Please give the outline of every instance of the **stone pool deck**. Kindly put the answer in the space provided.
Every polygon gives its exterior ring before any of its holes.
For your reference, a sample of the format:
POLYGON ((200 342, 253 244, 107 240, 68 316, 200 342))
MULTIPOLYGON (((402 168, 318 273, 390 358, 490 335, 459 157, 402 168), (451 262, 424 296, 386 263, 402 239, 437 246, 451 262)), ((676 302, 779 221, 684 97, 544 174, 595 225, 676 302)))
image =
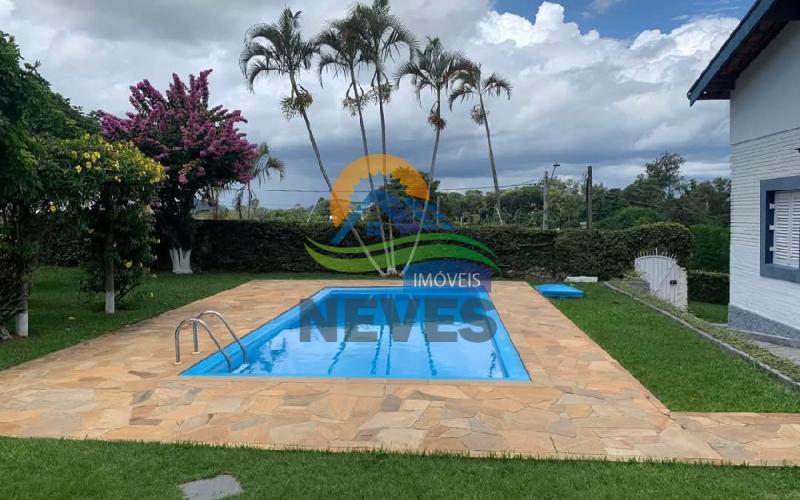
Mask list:
POLYGON ((257 281, 240 286, 119 331, 0 372, 0 435, 175 442, 184 441, 277 448, 370 449, 459 452, 473 455, 502 454, 569 458, 648 459, 759 464, 800 464, 800 414, 673 413, 559 311, 524 282, 495 282, 491 297, 530 374, 532 382, 452 382, 346 379, 277 379, 195 378, 178 376, 181 371, 213 352, 209 338, 201 339, 201 355, 191 356, 191 335, 183 335, 184 365, 174 365, 173 330, 179 321, 209 308, 222 312, 238 332, 248 332, 326 286, 375 286, 375 282, 257 281))

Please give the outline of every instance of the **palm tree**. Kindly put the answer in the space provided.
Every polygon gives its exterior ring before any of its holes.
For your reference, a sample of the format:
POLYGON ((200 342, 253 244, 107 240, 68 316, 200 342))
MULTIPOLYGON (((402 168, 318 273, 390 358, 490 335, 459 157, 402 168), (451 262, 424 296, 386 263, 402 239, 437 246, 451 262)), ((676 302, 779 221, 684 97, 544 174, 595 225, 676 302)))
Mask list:
MULTIPOLYGON (((386 64, 388 60, 393 60, 395 56, 399 56, 403 47, 407 49, 411 59, 416 50, 417 44, 414 35, 403 26, 402 22, 391 13, 389 0, 374 0, 371 5, 359 4, 352 10, 351 16, 355 18, 359 29, 360 44, 365 58, 374 68, 372 80, 372 94, 378 104, 380 117, 382 154, 387 155, 386 124, 384 106, 390 99, 392 87, 386 72, 386 64)), ((396 274, 396 262, 394 261, 393 230, 390 222, 389 227, 390 257, 390 274, 396 274)), ((384 183, 384 191, 388 204, 388 178, 386 165, 384 157, 383 171, 384 183)))
MULTIPOLYGON (((240 55, 240 67, 252 92, 255 80, 259 77, 273 75, 288 76, 290 83, 290 95, 281 100, 281 104, 287 120, 299 114, 303 119, 323 178, 332 196, 336 196, 329 176, 323 163, 320 151, 315 139, 307 111, 313 101, 311 94, 298 82, 300 71, 311 69, 313 57, 320 51, 316 42, 305 40, 302 35, 300 19, 301 11, 295 13, 286 7, 276 23, 269 24, 263 23, 251 26, 246 32, 244 46, 240 55)), ((351 232, 376 270, 383 276, 383 272, 364 244, 354 225, 351 232)))
POLYGON ((259 201, 252 188, 252 181, 257 180, 259 187, 263 181, 271 178, 272 173, 277 173, 282 181, 285 177, 285 163, 271 154, 269 147, 265 142, 258 146, 257 155, 257 159, 253 164, 252 179, 243 184, 236 192, 234 199, 234 205, 241 220, 243 217, 243 209, 246 205, 249 216, 253 205, 259 201), (245 205, 245 196, 247 200, 245 205))
MULTIPOLYGON (((415 59, 406 63, 399 68, 396 74, 396 80, 398 84, 403 77, 409 76, 417 96, 421 100, 421 92, 427 89, 433 92, 435 99, 428 116, 428 121, 435 131, 435 139, 428 177, 433 183, 435 176, 436 160, 442 131, 446 126, 446 122, 442 117, 442 93, 449 90, 462 72, 470 70, 471 64, 460 52, 445 51, 439 38, 428 38, 428 43, 423 51, 417 50, 415 59)), ((411 252, 403 274, 413 260, 420 238, 428 208, 430 196, 424 202, 421 221, 416 240, 411 252)))
MULTIPOLYGON (((363 108, 369 97, 363 90, 357 79, 356 74, 358 67, 367 62, 360 42, 358 20, 352 13, 349 17, 331 22, 326 30, 317 36, 316 43, 323 50, 318 64, 318 72, 321 80, 323 74, 326 70, 331 71, 334 77, 341 75, 350 80, 346 90, 343 106, 350 111, 352 115, 357 115, 359 119, 363 150, 367 163, 368 176, 371 194, 375 192, 375 184, 369 162, 369 149, 363 114, 363 108)), ((375 204, 379 222, 381 239, 383 246, 384 254, 389 255, 380 204, 375 204)), ((387 258, 387 271, 391 273, 392 269, 387 258)))
POLYGON ((457 84, 449 96, 449 102, 451 110, 455 100, 459 99, 463 101, 474 97, 478 97, 478 103, 472 108, 471 118, 478 125, 484 125, 488 144, 490 164, 497 201, 496 209, 500 223, 503 224, 500 208, 500 190, 491 139, 491 134, 488 119, 488 113, 485 107, 484 96, 501 95, 505 92, 509 100, 511 96, 512 86, 510 82, 494 73, 483 79, 480 64, 473 64, 469 70, 459 74, 457 84))

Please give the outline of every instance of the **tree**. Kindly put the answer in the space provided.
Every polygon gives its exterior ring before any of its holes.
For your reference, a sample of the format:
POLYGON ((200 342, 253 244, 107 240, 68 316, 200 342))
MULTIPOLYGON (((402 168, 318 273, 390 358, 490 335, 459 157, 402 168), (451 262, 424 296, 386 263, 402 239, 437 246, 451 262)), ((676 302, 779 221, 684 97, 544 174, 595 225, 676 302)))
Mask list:
MULTIPOLYGON (((276 23, 268 24, 263 23, 254 25, 246 32, 244 46, 240 56, 240 66, 251 91, 257 78, 274 75, 288 77, 290 85, 290 95, 284 98, 281 102, 285 118, 290 119, 298 114, 303 118, 311 145, 314 151, 321 174, 332 196, 336 196, 332 183, 323 162, 311 125, 307 111, 313 102, 313 97, 298 81, 301 70, 307 70, 311 68, 313 58, 319 51, 317 44, 303 38, 301 27, 301 12, 294 12, 286 7, 276 23)), ((352 227, 351 232, 375 269, 383 276, 383 272, 366 247, 356 229, 352 227)))
POLYGON ((88 133, 100 133, 99 117, 94 112, 87 114, 79 107, 73 105, 69 99, 52 90, 50 83, 38 73, 39 62, 32 65, 28 65, 31 88, 37 101, 41 104, 30 109, 26 120, 32 133, 41 138, 76 138, 88 133))
POLYGON ((718 178, 713 180, 699 182, 692 180, 685 184, 682 189, 682 196, 673 203, 670 212, 671 219, 688 226, 700 224, 709 224, 717 226, 726 227, 730 226, 730 179, 718 178))
POLYGON ((614 214, 626 206, 626 203, 623 197, 623 191, 619 188, 607 188, 602 184, 598 184, 593 187, 593 209, 595 220, 601 220, 614 214))
POLYGON ((252 166, 256 156, 256 148, 238 128, 238 124, 246 121, 238 110, 230 111, 220 106, 210 107, 208 78, 212 70, 204 70, 198 76, 190 75, 188 85, 175 74, 165 96, 146 79, 131 88, 130 102, 135 110, 124 119, 102 112, 102 131, 109 140, 131 141, 148 156, 164 165, 166 176, 159 193, 159 202, 156 206, 156 215, 159 231, 169 241, 174 273, 191 273, 190 256, 195 227, 191 214, 198 192, 208 193, 214 186, 221 186, 233 181, 248 182, 252 175, 252 166))
POLYGON ((21 64, 23 60, 12 36, 0 32, 0 222, 0 331, 11 317, 17 316, 17 334, 25 337, 28 333, 27 301, 30 290, 30 276, 37 263, 41 241, 50 229, 51 224, 54 192, 63 179, 59 172, 49 168, 49 163, 40 160, 51 141, 79 136, 88 130, 97 130, 97 121, 70 104, 69 100, 52 91, 49 84, 38 72, 38 64, 21 64))
POLYGON ((471 110, 471 119, 478 125, 484 125, 488 145, 490 164, 494 187, 498 202, 496 209, 500 224, 503 224, 502 216, 499 204, 500 196, 500 190, 491 137, 488 115, 483 97, 494 95, 499 96, 505 93, 510 101, 512 86, 510 82, 494 73, 483 79, 481 64, 474 64, 466 71, 461 72, 458 76, 458 82, 448 98, 451 110, 455 100, 459 99, 463 101, 477 96, 478 102, 471 110))
POLYGON ((663 211, 666 200, 665 192, 655 179, 640 175, 635 181, 623 189, 623 195, 626 205, 632 205, 640 207, 648 207, 663 211))
POLYGON ((164 168, 157 162, 146 156, 131 142, 108 143, 99 135, 86 134, 78 139, 51 141, 43 163, 48 163, 48 169, 59 177, 58 183, 53 185, 51 212, 61 214, 83 234, 84 256, 82 264, 88 275, 82 287, 85 291, 105 293, 105 312, 111 314, 115 312, 117 302, 138 285, 152 260, 153 235, 153 212, 149 205, 156 199, 160 182, 165 178, 164 168))
POLYGON ((681 155, 673 153, 665 152, 657 157, 654 161, 650 162, 645 165, 647 178, 652 180, 664 193, 667 199, 673 198, 683 178, 680 172, 681 168, 686 161, 681 155))
POLYGON ((28 203, 38 197, 41 191, 36 173, 37 165, 34 153, 35 143, 26 119, 36 103, 30 73, 20 67, 21 55, 12 37, 0 31, 0 221, 0 309, 0 335, 5 331, 4 323, 19 314, 17 334, 27 336, 27 297, 29 290, 29 277, 35 263, 35 241, 27 227, 33 215, 28 203))
MULTIPOLYGON (((435 179, 436 162, 440 139, 442 130, 446 127, 446 122, 442 116, 442 93, 449 90, 461 73, 470 69, 471 63, 459 52, 446 51, 438 38, 428 38, 428 43, 423 51, 417 50, 415 59, 404 64, 399 68, 396 74, 396 80, 398 84, 403 77, 409 77, 418 99, 421 99, 421 91, 430 90, 434 95, 434 102, 428 114, 428 123, 435 129, 435 137, 433 151, 428 175, 428 179, 435 179)), ((421 223, 404 272, 412 262, 418 245, 424 224, 421 223)), ((423 219, 426 215, 430 197, 425 200, 423 208, 423 219)))
MULTIPOLYGON (((387 151, 385 104, 391 100, 392 86, 386 72, 386 62, 398 56, 404 47, 408 52, 409 58, 413 58, 417 45, 415 37, 391 11, 389 0, 373 0, 372 5, 357 4, 350 14, 354 19, 359 31, 359 43, 364 59, 374 67, 371 98, 378 102, 381 131, 381 152, 384 156, 383 170, 384 192, 388 194, 388 176, 385 158, 387 151)), ((393 242, 392 224, 389 224, 389 274, 397 274, 393 242)))
MULTIPOLYGON (((363 153, 367 161, 367 175, 371 191, 375 193, 375 184, 370 163, 368 142, 363 113, 363 109, 366 103, 371 97, 364 92, 358 81, 356 74, 358 67, 366 63, 366 58, 364 48, 359 37, 359 18, 352 12, 347 18, 331 22, 328 28, 317 36, 316 43, 323 49, 318 65, 318 71, 321 79, 324 71, 331 71, 334 77, 341 75, 350 80, 343 101, 343 106, 353 114, 358 116, 362 141, 363 153)), ((380 205, 376 202, 375 206, 384 254, 389 254, 383 216, 380 205)), ((390 256, 387 260, 387 273, 391 274, 393 270, 390 256)))
POLYGON ((246 205, 248 212, 248 217, 251 212, 258 204, 258 199, 252 189, 252 184, 253 180, 258 181, 259 187, 264 180, 271 178, 272 173, 277 173, 282 181, 285 176, 285 163, 271 154, 269 146, 265 143, 258 145, 257 156, 257 160, 254 162, 253 169, 250 175, 251 178, 238 189, 234 197, 234 206, 238 213, 240 219, 243 219, 243 210, 246 205), (245 204, 245 197, 248 198, 245 204))

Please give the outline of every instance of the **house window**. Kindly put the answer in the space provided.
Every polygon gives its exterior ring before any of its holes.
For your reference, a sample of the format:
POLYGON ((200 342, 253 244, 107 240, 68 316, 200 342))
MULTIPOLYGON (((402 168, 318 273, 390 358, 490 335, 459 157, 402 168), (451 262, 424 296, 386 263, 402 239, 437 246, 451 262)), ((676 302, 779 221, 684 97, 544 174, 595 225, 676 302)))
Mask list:
POLYGON ((794 269, 800 269, 800 189, 791 191, 777 191, 774 195, 774 220, 772 229, 773 237, 772 248, 773 264, 794 269))
POLYGON ((800 177, 781 178, 762 181, 761 186, 762 216, 762 229, 761 276, 789 281, 800 282, 800 177))

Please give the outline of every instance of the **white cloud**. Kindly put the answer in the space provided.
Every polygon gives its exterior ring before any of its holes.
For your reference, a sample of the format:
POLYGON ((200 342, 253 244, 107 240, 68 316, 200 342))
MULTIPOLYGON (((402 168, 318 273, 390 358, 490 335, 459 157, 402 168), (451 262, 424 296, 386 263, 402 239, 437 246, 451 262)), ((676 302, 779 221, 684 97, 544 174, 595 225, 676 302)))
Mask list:
MULTIPOLYGON (((720 17, 691 19, 672 31, 644 30, 631 41, 605 37, 566 20, 563 5, 543 1, 533 21, 515 14, 494 12, 490 0, 407 0, 393 3, 393 10, 422 41, 425 35, 438 35, 446 43, 514 82, 513 100, 493 99, 489 104, 501 184, 512 184, 540 176, 545 166, 559 159, 565 175, 576 175, 587 162, 595 164, 598 181, 614 186, 630 181, 644 161, 667 148, 689 157, 693 174, 717 175, 727 156, 727 104, 703 103, 690 110, 685 93, 737 23, 735 19, 720 17)), ((212 67, 212 101, 243 111, 249 122, 245 128, 253 141, 267 141, 288 164, 288 179, 280 186, 273 180, 267 187, 323 189, 301 120, 284 121, 278 101, 286 92, 286 82, 278 78, 258 83, 255 94, 248 93, 238 69, 238 54, 244 30, 254 22, 275 20, 285 0, 241 0, 227 2, 224 7, 212 0, 136 3, 133 9, 127 0, 109 0, 100 5, 90 0, 76 0, 68 5, 56 0, 29 0, 14 7, 8 0, 0 0, 0 20, 16 37, 27 60, 42 60, 42 71, 56 89, 87 109, 100 108, 120 114, 128 110, 128 86, 146 77, 163 89, 174 71, 182 76, 212 67)), ((340 108, 345 82, 327 79, 320 89, 315 72, 303 75, 304 84, 314 93, 315 101, 310 113, 323 155, 334 173, 361 153, 357 122, 340 108)), ((489 186, 484 131, 469 120, 469 106, 455 104, 443 136, 438 171, 444 187, 489 186)), ((424 94, 422 109, 405 81, 387 108, 390 152, 404 157, 422 169, 427 168, 433 137, 424 117, 431 100, 424 94)), ((345 13, 347 5, 337 0, 305 0, 292 6, 304 10, 304 28, 308 37, 320 29, 327 20, 345 13)), ((370 108, 367 118, 373 152, 379 143, 377 112, 370 108)), ((286 204, 298 199, 295 194, 262 195, 265 204, 286 204)))
POLYGON ((14 3, 10 0, 0 0, 0 21, 3 21, 10 17, 11 14, 15 8, 14 3))
POLYGON ((605 13, 613 7, 621 3, 625 0, 593 0, 590 6, 591 10, 599 14, 605 13))

